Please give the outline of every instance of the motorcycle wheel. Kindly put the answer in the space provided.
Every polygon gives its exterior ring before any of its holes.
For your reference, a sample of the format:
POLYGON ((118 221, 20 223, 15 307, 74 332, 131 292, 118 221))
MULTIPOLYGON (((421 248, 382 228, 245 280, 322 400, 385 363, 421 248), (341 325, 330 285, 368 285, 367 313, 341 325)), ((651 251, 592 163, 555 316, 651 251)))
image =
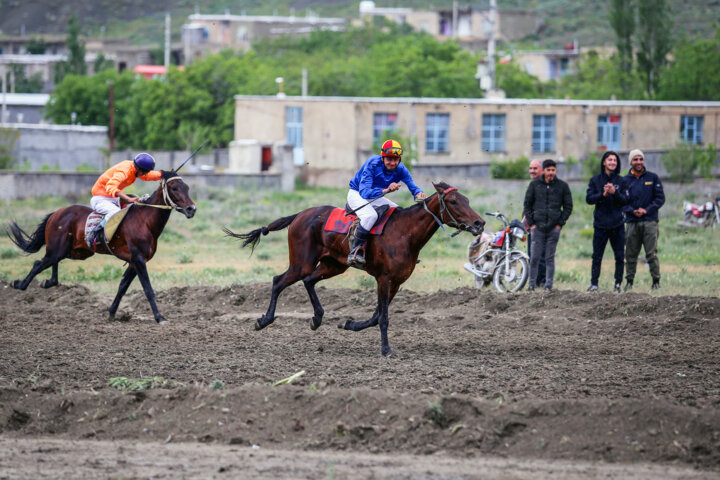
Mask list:
POLYGON ((504 261, 500 262, 493 275, 493 284, 496 290, 501 293, 508 292, 516 292, 522 289, 525 285, 529 276, 529 266, 527 260, 523 257, 519 256, 511 257, 509 267, 509 271, 506 272, 506 266, 504 261))

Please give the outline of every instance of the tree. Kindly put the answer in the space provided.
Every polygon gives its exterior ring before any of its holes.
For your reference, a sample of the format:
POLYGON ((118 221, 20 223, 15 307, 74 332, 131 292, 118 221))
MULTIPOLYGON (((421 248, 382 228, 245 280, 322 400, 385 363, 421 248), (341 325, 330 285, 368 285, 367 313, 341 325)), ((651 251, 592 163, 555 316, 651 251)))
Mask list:
POLYGON ((720 27, 718 27, 713 39, 699 39, 692 41, 684 38, 680 40, 677 47, 673 53, 673 60, 661 78, 659 87, 658 98, 664 100, 693 100, 716 101, 720 100, 720 27))
POLYGON ((624 75, 620 70, 619 62, 616 57, 603 58, 593 50, 582 56, 576 65, 576 71, 563 77, 558 84, 556 90, 556 97, 569 97, 575 99, 610 99, 614 96, 618 99, 630 99, 642 97, 643 93, 642 81, 636 72, 631 71, 624 75))
POLYGON ((32 54, 43 54, 46 52, 47 48, 46 42, 43 40, 45 39, 31 38, 26 45, 27 53, 32 54))
POLYGON ((666 0, 638 0, 639 47, 637 54, 638 66, 644 77, 648 97, 653 98, 660 80, 660 73, 667 62, 667 56, 672 48, 672 30, 673 24, 669 7, 666 0))
POLYGON ((512 62, 503 64, 497 66, 496 77, 497 88, 504 90, 507 97, 512 98, 536 98, 540 97, 540 81, 534 76, 526 72, 512 62))
POLYGON ((73 13, 68 22, 66 45, 68 49, 68 57, 66 61, 58 62, 55 66, 55 70, 54 75, 56 84, 60 83, 65 76, 69 74, 82 75, 86 75, 87 71, 87 67, 85 63, 85 43, 79 39, 80 27, 77 16, 73 13))
POLYGON ((620 77, 620 82, 623 92, 623 97, 627 98, 629 91, 629 81, 633 71, 633 41, 632 37, 635 29, 635 4, 633 0, 611 0, 611 4, 609 14, 610 23, 616 35, 617 58, 620 77))
POLYGON ((93 73, 98 73, 104 70, 110 69, 114 68, 114 62, 106 57, 101 53, 99 53, 96 58, 93 64, 93 73))
POLYGON ((42 74, 36 73, 29 77, 25 73, 25 71, 22 65, 11 63, 9 66, 10 68, 6 75, 6 79, 9 86, 11 71, 14 76, 14 88, 16 93, 41 93, 44 88, 44 83, 42 79, 42 74))

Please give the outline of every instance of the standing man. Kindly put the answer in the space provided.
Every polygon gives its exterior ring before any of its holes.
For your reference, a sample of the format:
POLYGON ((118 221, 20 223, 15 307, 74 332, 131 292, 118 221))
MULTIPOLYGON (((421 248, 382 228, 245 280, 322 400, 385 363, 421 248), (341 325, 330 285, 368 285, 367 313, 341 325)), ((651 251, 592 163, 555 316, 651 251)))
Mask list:
MULTIPOLYGON (((539 263, 536 281, 536 285, 544 285, 546 280, 546 269, 545 252, 542 251, 539 263)), ((531 178, 531 181, 542 176, 542 170, 541 161, 538 159, 533 159, 529 165, 529 174, 531 178)), ((530 230, 530 226, 528 225, 525 212, 523 212, 522 219, 525 229, 528 233, 528 256, 531 257, 532 234, 530 230)))
POLYGON ((657 254, 658 228, 659 217, 658 212, 665 202, 664 190, 658 176, 651 172, 647 171, 644 165, 644 154, 640 149, 635 149, 630 152, 629 156, 631 167, 630 172, 624 177, 628 194, 628 203, 622 208, 625 214, 626 232, 626 282, 625 291, 631 290, 634 282, 638 257, 642 246, 645 251, 645 255, 650 267, 650 271, 653 282, 651 288, 655 290, 660 289, 660 266, 657 254))
POLYGON ((624 257, 625 235, 622 208, 627 202, 628 198, 623 179, 620 175, 621 166, 618 154, 613 151, 606 151, 601 158, 601 173, 593 177, 589 182, 586 197, 586 202, 591 205, 595 205, 594 216, 593 251, 591 273, 591 282, 588 292, 598 291, 598 284, 601 268, 601 263, 608 240, 609 240, 614 253, 615 261, 615 283, 614 290, 620 293, 624 267, 624 257))
POLYGON ((539 264, 542 252, 545 252, 546 266, 546 278, 544 286, 545 290, 552 290, 554 277, 555 263, 555 253, 561 231, 571 214, 573 206, 572 197, 568 184, 556 177, 556 162, 551 159, 547 159, 542 162, 543 175, 534 180, 529 184, 524 201, 524 209, 532 237, 530 269, 530 282, 528 288, 531 292, 535 289, 539 264))

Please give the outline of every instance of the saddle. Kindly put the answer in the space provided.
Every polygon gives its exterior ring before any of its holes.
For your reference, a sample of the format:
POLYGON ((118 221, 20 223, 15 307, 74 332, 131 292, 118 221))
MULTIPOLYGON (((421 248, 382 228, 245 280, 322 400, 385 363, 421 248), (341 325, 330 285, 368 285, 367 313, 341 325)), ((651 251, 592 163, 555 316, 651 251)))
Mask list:
MULTIPOLYGON (((108 218, 104 228, 104 235, 103 242, 98 242, 107 245, 112 239, 122 221, 130 209, 131 204, 125 204, 124 201, 121 205, 122 209, 108 218)), ((96 250, 97 245, 92 245, 89 240, 92 232, 100 223, 104 217, 104 215, 93 210, 88 216, 86 222, 84 231, 86 243, 90 249, 96 250)))
MULTIPOLYGON (((331 232, 345 234, 355 230, 359 224, 359 219, 355 214, 347 215, 347 212, 351 210, 347 204, 344 209, 340 208, 336 208, 331 212, 326 221, 323 230, 331 232)), ((388 205, 382 205, 374 208, 378 214, 378 219, 370 231, 370 235, 381 235, 387 222, 392 214, 398 207, 391 207, 388 205)))

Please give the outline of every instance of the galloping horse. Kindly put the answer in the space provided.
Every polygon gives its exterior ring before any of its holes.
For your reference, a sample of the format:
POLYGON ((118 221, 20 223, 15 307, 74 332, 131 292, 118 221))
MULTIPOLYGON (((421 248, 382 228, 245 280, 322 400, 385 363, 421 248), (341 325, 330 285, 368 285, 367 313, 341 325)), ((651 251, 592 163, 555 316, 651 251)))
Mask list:
MULTIPOLYGON (((468 199, 446 183, 433 184, 437 192, 421 204, 417 204, 405 209, 399 209, 389 218, 382 236, 372 236, 366 247, 366 271, 377 280, 377 306, 371 318, 366 321, 349 321, 338 326, 347 330, 359 331, 372 326, 380 325, 382 347, 381 352, 384 357, 392 353, 387 337, 389 305, 401 286, 411 275, 416 265, 419 253, 439 227, 443 224, 478 235, 482 233, 485 222, 470 206, 468 199)), ((314 310, 314 315, 310 323, 313 331, 320 326, 324 312, 315 290, 315 284, 321 280, 333 277, 346 271, 349 247, 344 234, 324 231, 324 225, 334 206, 321 206, 307 209, 294 215, 278 219, 268 225, 245 234, 236 234, 225 228, 224 232, 230 236, 244 240, 243 247, 250 245, 253 251, 261 236, 288 227, 289 269, 282 274, 274 277, 270 304, 266 313, 256 322, 255 329, 259 330, 274 322, 278 297, 284 289, 300 280, 304 283, 314 310)))
POLYGON ((31 236, 22 230, 15 222, 11 222, 7 234, 14 243, 26 253, 35 253, 46 243, 46 255, 35 263, 25 279, 12 281, 13 288, 24 290, 36 275, 51 266, 51 278, 41 283, 42 289, 58 285, 58 263, 65 258, 83 260, 97 253, 111 253, 129 264, 122 277, 116 297, 108 310, 110 320, 114 317, 121 300, 134 278, 138 276, 157 322, 164 322, 165 318, 159 313, 145 263, 153 257, 157 247, 157 241, 163 230, 173 209, 181 212, 188 218, 193 218, 197 208, 189 195, 189 188, 175 171, 162 171, 161 186, 143 203, 136 203, 126 215, 113 238, 108 244, 109 252, 92 250, 85 242, 85 222, 92 209, 81 204, 62 208, 46 216, 31 236))

